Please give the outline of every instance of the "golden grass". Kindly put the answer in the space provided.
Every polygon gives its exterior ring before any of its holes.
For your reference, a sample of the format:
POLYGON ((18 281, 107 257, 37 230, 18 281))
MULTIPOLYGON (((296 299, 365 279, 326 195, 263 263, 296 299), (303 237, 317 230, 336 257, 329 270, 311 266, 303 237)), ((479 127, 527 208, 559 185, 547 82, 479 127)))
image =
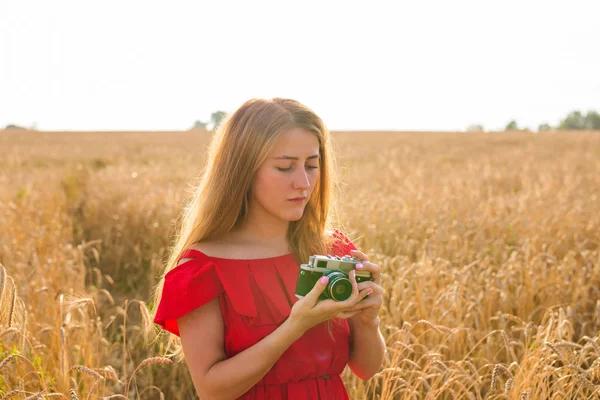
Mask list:
MULTIPOLYGON (((345 185, 345 231, 383 268, 385 294, 381 328, 387 342, 387 356, 380 373, 365 383, 346 370, 343 377, 352 399, 483 399, 600 398, 600 134, 596 132, 530 133, 432 133, 340 132, 335 134, 345 185)), ((156 332, 151 326, 146 302, 166 253, 175 218, 200 169, 210 134, 202 131, 179 132, 65 133, 0 131, 3 157, 0 161, 0 264, 0 371, 0 398, 195 398, 193 386, 183 364, 165 365, 161 340, 153 341, 156 332)))

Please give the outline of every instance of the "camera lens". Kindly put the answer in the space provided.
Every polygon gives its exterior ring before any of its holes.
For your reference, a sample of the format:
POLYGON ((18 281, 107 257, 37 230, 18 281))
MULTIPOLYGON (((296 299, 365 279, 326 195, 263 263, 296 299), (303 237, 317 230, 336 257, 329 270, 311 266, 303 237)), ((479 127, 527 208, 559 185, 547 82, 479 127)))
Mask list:
POLYGON ((347 299, 351 296, 352 292, 352 285, 350 281, 343 272, 333 272, 328 275, 329 281, 327 289, 330 298, 337 301, 343 301, 347 299))

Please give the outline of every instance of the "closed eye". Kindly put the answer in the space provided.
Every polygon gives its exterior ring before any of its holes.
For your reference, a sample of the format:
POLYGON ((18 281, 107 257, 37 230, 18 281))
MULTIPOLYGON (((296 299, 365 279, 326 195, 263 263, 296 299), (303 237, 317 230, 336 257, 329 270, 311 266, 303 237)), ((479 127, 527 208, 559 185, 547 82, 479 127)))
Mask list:
MULTIPOLYGON (((293 167, 284 168, 278 167, 277 168, 278 170, 284 172, 288 172, 292 171, 293 167)), ((320 167, 316 166, 306 166, 307 169, 317 169, 320 167)))

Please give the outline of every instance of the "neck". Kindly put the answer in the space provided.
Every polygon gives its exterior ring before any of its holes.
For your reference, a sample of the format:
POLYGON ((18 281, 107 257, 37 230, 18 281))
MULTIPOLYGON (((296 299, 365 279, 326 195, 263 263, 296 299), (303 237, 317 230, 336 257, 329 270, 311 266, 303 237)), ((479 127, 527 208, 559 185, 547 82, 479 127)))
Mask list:
POLYGON ((241 237, 247 238, 250 241, 260 243, 268 243, 275 247, 278 247, 282 245, 287 245, 287 233, 289 225, 289 221, 283 220, 271 214, 254 209, 254 210, 251 209, 247 219, 243 225, 237 230, 237 234, 241 237))

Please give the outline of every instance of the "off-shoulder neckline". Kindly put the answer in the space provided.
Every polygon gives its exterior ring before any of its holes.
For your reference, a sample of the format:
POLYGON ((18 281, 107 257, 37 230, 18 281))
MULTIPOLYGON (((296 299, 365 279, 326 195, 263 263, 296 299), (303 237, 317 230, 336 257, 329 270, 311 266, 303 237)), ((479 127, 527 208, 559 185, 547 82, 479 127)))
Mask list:
POLYGON ((237 261, 241 262, 258 261, 272 260, 289 258, 289 257, 293 256, 293 253, 288 253, 283 255, 271 257, 264 258, 244 259, 240 259, 224 258, 207 255, 207 254, 195 249, 190 249, 186 251, 188 251, 197 253, 211 259, 227 261, 237 261))

